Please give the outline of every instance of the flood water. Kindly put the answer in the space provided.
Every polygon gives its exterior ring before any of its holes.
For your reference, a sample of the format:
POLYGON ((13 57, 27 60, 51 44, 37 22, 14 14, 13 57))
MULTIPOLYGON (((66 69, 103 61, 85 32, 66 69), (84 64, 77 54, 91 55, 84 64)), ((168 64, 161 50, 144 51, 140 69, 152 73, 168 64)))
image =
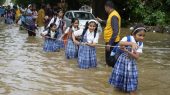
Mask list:
MULTIPOLYGON (((19 30, 17 26, 12 26, 12 29, 8 29, 7 27, 0 27, 0 88, 0 95, 128 95, 128 94, 116 90, 108 84, 108 79, 111 73, 112 69, 109 67, 105 67, 104 62, 105 64, 104 53, 104 49, 98 48, 97 52, 98 62, 98 67, 94 69, 81 70, 77 66, 77 60, 66 60, 64 54, 64 49, 59 52, 51 53, 47 53, 42 51, 42 47, 43 41, 40 36, 34 37, 28 37, 27 32, 23 30, 19 30)), ((163 50, 155 49, 157 50, 149 49, 144 49, 144 53, 143 53, 138 61, 139 75, 139 82, 138 95, 170 95, 170 50, 163 50)), ((170 35, 168 34, 151 33, 147 33, 144 45, 148 48, 158 47, 161 48, 170 48, 170 35)), ((123 29, 124 32, 129 30, 123 29)), ((102 44, 102 37, 100 41, 102 44)))

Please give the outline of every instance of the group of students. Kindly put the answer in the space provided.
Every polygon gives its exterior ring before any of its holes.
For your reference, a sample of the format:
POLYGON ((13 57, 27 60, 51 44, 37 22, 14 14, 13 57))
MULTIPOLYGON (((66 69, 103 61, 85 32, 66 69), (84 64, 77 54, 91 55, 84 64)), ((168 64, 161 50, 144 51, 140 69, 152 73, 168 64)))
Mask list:
MULTIPOLYGON (((98 43, 99 37, 99 33, 97 32, 98 22, 95 21, 97 20, 89 20, 86 24, 84 29, 80 29, 79 26, 79 20, 76 18, 72 18, 70 27, 66 28, 66 24, 64 20, 62 19, 64 14, 62 10, 58 10, 50 20, 46 26, 44 31, 40 34, 44 39, 44 43, 43 50, 46 52, 59 52, 63 47, 65 50, 65 55, 67 59, 77 58, 78 62, 78 67, 82 69, 94 68, 97 67, 96 47, 98 43)), ((142 52, 143 45, 142 41, 143 42, 146 30, 143 25, 139 24, 134 26, 131 35, 122 38, 118 43, 119 48, 123 51, 118 57, 113 68, 112 73, 109 79, 109 83, 115 87, 130 93, 130 95, 136 95, 135 92, 137 90, 138 80, 138 73, 136 60, 137 60, 142 52)), ((109 6, 110 2, 109 4, 106 6, 109 6)))
MULTIPOLYGON (((44 38, 44 45, 43 50, 45 51, 49 51, 54 52, 60 49, 60 41, 65 42, 65 55, 67 59, 76 58, 77 58, 78 62, 78 67, 82 69, 85 69, 97 67, 96 47, 97 42, 98 44, 99 34, 98 32, 97 34, 97 22, 94 20, 89 20, 86 24, 85 28, 81 30, 78 26, 79 24, 79 20, 75 18, 73 18, 71 22, 71 26, 67 28, 63 33, 64 34, 60 35, 60 31, 58 31, 58 27, 55 23, 51 23, 50 26, 49 30, 42 32, 41 34, 44 38), (63 39, 66 38, 65 40, 63 39)), ((136 95, 135 92, 137 88, 138 82, 138 75, 136 59, 138 59, 140 54, 142 53, 143 43, 144 38, 146 30, 143 25, 139 24, 140 25, 136 25, 132 31, 131 35, 122 38, 122 40, 118 43, 120 47, 120 49, 124 51, 123 52, 118 58, 116 62, 111 75, 109 79, 109 83, 115 87, 125 91, 130 92, 131 95, 136 95)))
POLYGON ((85 28, 84 29, 80 29, 79 26, 79 21, 77 18, 73 18, 71 22, 71 26, 64 30, 60 28, 60 24, 50 23, 49 28, 49 29, 41 33, 41 34, 44 39, 44 43, 43 50, 47 52, 52 52, 59 51, 61 48, 65 48, 65 55, 67 59, 77 58, 78 60, 78 66, 83 69, 92 68, 97 66, 96 50, 95 46, 98 42, 99 37, 99 33, 97 33, 97 22, 94 20, 89 20, 86 24, 85 28), (64 47, 63 46, 64 44, 64 47))

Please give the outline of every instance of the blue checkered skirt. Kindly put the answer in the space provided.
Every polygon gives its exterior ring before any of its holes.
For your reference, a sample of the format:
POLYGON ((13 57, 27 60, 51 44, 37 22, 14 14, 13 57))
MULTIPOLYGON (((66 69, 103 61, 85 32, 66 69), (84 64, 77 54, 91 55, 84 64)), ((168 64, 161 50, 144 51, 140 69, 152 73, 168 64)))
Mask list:
POLYGON ((88 46, 84 46, 80 45, 79 47, 78 54, 78 66, 83 69, 92 68, 96 67, 97 66, 96 51, 95 47, 88 46))
POLYGON ((134 58, 130 57, 127 53, 124 53, 120 55, 112 71, 112 73, 109 80, 109 83, 115 87, 127 92, 135 91, 137 89, 138 81, 138 72, 136 62, 134 58))
POLYGON ((9 18, 11 17, 6 17, 5 19, 5 23, 8 24, 12 24, 13 23, 13 19, 9 18))
POLYGON ((77 45, 73 44, 75 43, 70 39, 69 38, 66 46, 65 53, 67 59, 76 58, 77 58, 78 54, 78 49, 77 45))
MULTIPOLYGON (((60 48, 64 48, 64 41, 62 40, 60 40, 58 41, 59 45, 60 48)), ((61 29, 59 27, 58 31, 59 33, 57 38, 60 38, 61 37, 63 33, 61 29)))
POLYGON ((49 38, 46 38, 44 44, 43 50, 46 52, 55 52, 60 49, 58 40, 49 38))

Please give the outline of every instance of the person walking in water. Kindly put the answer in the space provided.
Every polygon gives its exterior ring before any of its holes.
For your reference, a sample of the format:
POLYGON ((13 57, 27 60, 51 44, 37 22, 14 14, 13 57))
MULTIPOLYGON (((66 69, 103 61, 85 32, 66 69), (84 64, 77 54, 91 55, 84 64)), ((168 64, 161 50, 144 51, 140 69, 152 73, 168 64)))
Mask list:
POLYGON ((51 23, 49 29, 47 29, 47 30, 42 32, 41 35, 44 39, 44 43, 43 50, 46 52, 54 52, 59 51, 59 46, 58 39, 57 38, 59 33, 56 31, 57 27, 58 26, 54 23, 51 23))
POLYGON ((114 63, 111 60, 111 59, 110 55, 113 48, 109 46, 115 46, 120 40, 120 34, 121 22, 121 18, 119 14, 114 8, 114 3, 113 5, 112 1, 108 0, 107 2, 106 0, 105 6, 105 10, 108 14, 109 15, 107 21, 104 21, 99 18, 96 19, 100 22, 102 22, 106 24, 106 25, 104 29, 104 36, 105 44, 107 45, 105 49, 105 53, 106 63, 108 66, 114 67, 114 63))
POLYGON ((78 28, 79 24, 79 20, 76 18, 72 18, 71 22, 71 26, 67 28, 62 38, 63 38, 63 39, 65 43, 65 54, 67 59, 77 58, 78 54, 78 46, 73 42, 73 38, 72 35, 75 31, 79 30, 79 26, 78 28))
POLYGON ((77 31, 76 30, 73 34, 73 41, 77 44, 79 45, 78 56, 78 64, 79 68, 83 69, 94 68, 97 66, 96 48, 95 47, 98 42, 99 37, 99 33, 97 33, 97 29, 98 25, 96 21, 94 20, 89 20, 86 24, 85 29, 81 29, 77 31), (78 36, 81 36, 81 40, 79 41, 78 41, 74 38, 78 36))
POLYGON ((129 92, 130 94, 131 95, 136 95, 136 92, 138 84, 138 73, 136 60, 137 60, 142 52, 143 44, 144 39, 146 30, 143 25, 138 24, 138 25, 135 26, 130 36, 127 36, 122 39, 119 43, 119 44, 121 48, 124 52, 119 56, 114 67, 112 71, 112 73, 109 80, 109 83, 116 88, 117 88, 126 92, 129 92))

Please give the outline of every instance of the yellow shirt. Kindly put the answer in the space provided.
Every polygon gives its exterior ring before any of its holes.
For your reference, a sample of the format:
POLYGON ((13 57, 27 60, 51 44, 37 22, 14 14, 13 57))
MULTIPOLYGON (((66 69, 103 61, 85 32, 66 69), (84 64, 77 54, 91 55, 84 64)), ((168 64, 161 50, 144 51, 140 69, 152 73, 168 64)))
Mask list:
POLYGON ((104 38, 105 42, 109 42, 112 36, 112 35, 114 32, 111 25, 111 20, 113 16, 116 16, 118 18, 119 28, 118 34, 114 42, 119 42, 120 40, 120 34, 121 22, 121 18, 119 14, 116 10, 115 10, 111 12, 108 17, 105 29, 104 30, 104 38))
POLYGON ((36 20, 37 25, 41 27, 45 25, 44 19, 45 15, 45 13, 44 9, 40 9, 38 12, 38 16, 36 20))
POLYGON ((16 12, 16 19, 18 19, 20 17, 21 13, 19 9, 17 9, 16 12))

